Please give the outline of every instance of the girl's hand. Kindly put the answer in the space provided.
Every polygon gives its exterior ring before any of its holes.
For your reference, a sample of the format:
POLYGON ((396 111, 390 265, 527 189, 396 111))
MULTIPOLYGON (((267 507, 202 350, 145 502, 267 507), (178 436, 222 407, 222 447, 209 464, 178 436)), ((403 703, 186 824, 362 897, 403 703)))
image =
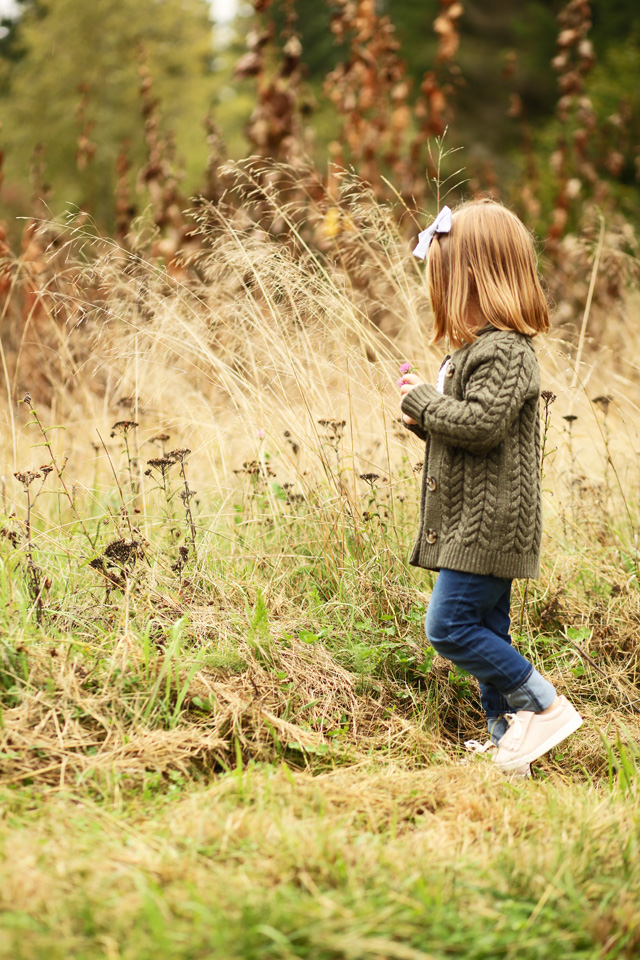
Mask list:
POLYGON ((398 381, 398 385, 401 390, 407 385, 411 387, 415 386, 423 382, 417 374, 411 373, 407 373, 402 375, 398 381))
MULTIPOLYGON (((423 382, 416 374, 410 373, 406 373, 398 380, 398 384, 401 395, 401 401, 408 392, 416 386, 423 382)), ((407 415, 403 413, 401 418, 406 425, 415 425, 416 421, 407 415)))

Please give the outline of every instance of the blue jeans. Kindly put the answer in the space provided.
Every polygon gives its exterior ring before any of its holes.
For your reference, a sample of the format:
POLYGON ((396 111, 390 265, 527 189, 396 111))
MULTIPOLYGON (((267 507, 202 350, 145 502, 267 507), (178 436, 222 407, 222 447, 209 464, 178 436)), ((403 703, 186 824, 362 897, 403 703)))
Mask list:
POLYGON ((552 704, 556 695, 555 688, 511 645, 509 608, 512 580, 442 569, 437 578, 428 607, 425 623, 427 638, 438 653, 477 678, 480 686, 482 706, 487 718, 487 724, 492 740, 497 743, 506 730, 505 713, 521 710, 540 712, 552 704))

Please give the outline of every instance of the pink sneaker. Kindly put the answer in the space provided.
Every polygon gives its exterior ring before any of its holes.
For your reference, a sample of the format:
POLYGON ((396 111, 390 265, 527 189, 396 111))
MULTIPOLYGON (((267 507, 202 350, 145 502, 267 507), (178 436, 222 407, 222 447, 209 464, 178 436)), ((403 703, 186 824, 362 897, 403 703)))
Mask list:
POLYGON ((560 696, 558 705, 552 712, 545 714, 522 710, 506 716, 509 723, 509 728, 499 742, 498 747, 492 760, 504 770, 514 770, 524 764, 529 764, 553 748, 581 726, 583 721, 580 715, 564 696, 560 696))

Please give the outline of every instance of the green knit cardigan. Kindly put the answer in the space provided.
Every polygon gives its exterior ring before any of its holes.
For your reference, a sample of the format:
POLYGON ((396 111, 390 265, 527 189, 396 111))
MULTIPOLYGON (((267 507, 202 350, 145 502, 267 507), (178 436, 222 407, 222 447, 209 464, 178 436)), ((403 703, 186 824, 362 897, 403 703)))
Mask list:
POLYGON ((477 339, 452 353, 445 380, 444 395, 427 383, 419 384, 404 397, 401 410, 417 422, 412 431, 426 441, 422 486, 419 532, 409 563, 435 571, 444 568, 511 579, 538 576, 542 521, 540 475, 539 367, 531 338, 513 331, 500 331, 490 325, 479 331, 477 339))

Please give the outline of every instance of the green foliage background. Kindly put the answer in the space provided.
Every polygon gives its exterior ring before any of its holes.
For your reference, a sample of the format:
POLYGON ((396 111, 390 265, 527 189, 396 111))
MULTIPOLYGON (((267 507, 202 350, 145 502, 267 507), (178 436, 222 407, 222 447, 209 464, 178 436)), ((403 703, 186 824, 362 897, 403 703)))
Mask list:
MULTIPOLYGON (((44 144, 44 180, 52 187, 52 209, 75 203, 88 207, 97 220, 108 225, 113 215, 116 157, 125 143, 132 161, 132 184, 145 156, 139 92, 139 46, 145 46, 164 129, 174 134, 185 196, 201 188, 208 154, 203 120, 211 111, 233 156, 243 156, 250 150, 242 134, 257 96, 253 79, 234 80, 233 69, 253 22, 247 7, 240 7, 232 37, 216 50, 208 0, 54 0, 21 0, 22 17, 4 23, 6 34, 0 41, 0 104, 2 115, 0 145, 5 155, 5 183, 0 201, 7 215, 23 214, 28 211, 35 147, 44 144), (87 88, 90 136, 96 147, 95 158, 80 177, 77 168, 78 111, 83 86, 87 88)), ((522 100, 522 120, 532 127, 534 148, 543 173, 558 133, 553 111, 558 94, 556 76, 550 65, 555 49, 561 0, 486 0, 467 0, 460 22, 459 73, 448 77, 456 117, 448 136, 451 144, 465 147, 464 162, 472 176, 479 166, 490 164, 502 186, 516 179, 521 168, 522 124, 506 114, 513 93, 522 100), (503 70, 510 54, 515 54, 514 74, 506 79, 503 70)), ((593 0, 591 37, 598 60, 586 87, 603 122, 624 103, 631 115, 632 142, 637 144, 640 110, 636 88, 640 55, 640 8, 634 0, 593 0)), ((330 27, 333 4, 299 0, 295 3, 308 85, 314 107, 314 159, 323 166, 328 141, 339 135, 339 119, 323 94, 324 77, 349 51, 335 44, 330 27)), ((438 42, 432 26, 440 8, 437 0, 387 0, 380 8, 394 22, 415 97, 425 70, 433 67, 438 42)), ((627 151, 622 179, 628 205, 637 205, 637 182, 632 150, 627 151)), ((278 26, 283 24, 284 4, 277 0, 271 8, 278 26)))
POLYGON ((86 204, 100 221, 112 213, 116 158, 123 143, 128 147, 134 170, 142 164, 144 156, 144 129, 140 114, 140 44, 147 52, 148 64, 167 127, 173 129, 185 170, 187 187, 194 190, 206 162, 206 146, 203 122, 213 100, 211 25, 207 0, 94 0, 90 3, 78 3, 74 0, 42 0, 27 4, 9 48, 12 57, 2 65, 3 132, 7 180, 18 189, 17 205, 27 196, 29 171, 34 147, 42 142, 46 149, 46 179, 53 185, 55 204, 86 204), (83 84, 88 88, 87 118, 95 123, 90 135, 98 149, 83 178, 77 176, 76 155, 79 127, 76 115, 83 84))

